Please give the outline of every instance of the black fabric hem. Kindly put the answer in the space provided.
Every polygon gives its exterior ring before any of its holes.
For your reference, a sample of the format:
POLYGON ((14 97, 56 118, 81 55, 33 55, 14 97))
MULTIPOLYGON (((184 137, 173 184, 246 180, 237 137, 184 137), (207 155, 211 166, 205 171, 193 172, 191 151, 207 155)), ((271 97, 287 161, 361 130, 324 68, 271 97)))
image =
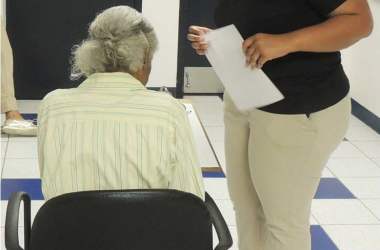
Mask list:
MULTIPOLYGON (((323 84, 315 84, 320 87, 309 88, 309 90, 305 89, 301 93, 295 94, 285 94, 285 99, 276 103, 260 108, 260 110, 267 112, 279 114, 311 114, 333 106, 344 98, 349 94, 350 88, 349 80, 345 74, 342 66, 340 65, 337 69, 330 73, 331 74, 327 79, 322 80, 323 84)), ((276 84, 279 88, 281 92, 281 85, 276 84)), ((299 88, 303 87, 301 83, 299 88)))
POLYGON ((324 6, 319 8, 315 8, 320 14, 326 17, 340 6, 345 2, 347 1, 345 0, 337 0, 333 1, 329 1, 329 5, 324 6))

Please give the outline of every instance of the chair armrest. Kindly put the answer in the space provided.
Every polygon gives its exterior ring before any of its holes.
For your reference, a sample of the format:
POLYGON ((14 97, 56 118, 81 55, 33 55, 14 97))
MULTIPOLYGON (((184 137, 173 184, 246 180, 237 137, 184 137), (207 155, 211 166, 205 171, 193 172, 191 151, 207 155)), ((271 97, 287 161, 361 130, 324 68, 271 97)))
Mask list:
POLYGON ((22 192, 19 192, 12 194, 9 200, 6 213, 5 230, 5 244, 7 250, 23 250, 19 243, 18 231, 19 227, 19 213, 21 201, 23 201, 24 205, 24 245, 25 250, 28 250, 28 246, 30 237, 31 223, 31 203, 30 198, 27 193, 22 192))
POLYGON ((205 198, 205 204, 208 210, 211 217, 212 222, 214 226, 219 240, 219 244, 216 246, 215 250, 226 250, 228 249, 232 246, 233 242, 229 229, 219 209, 214 201, 208 193, 206 193, 205 198))

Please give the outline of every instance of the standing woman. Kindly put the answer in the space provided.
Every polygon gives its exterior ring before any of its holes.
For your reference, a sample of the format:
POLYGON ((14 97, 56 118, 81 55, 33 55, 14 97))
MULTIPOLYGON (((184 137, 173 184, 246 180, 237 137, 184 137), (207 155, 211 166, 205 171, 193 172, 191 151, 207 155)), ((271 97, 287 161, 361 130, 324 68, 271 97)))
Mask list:
MULTIPOLYGON (((341 64, 340 50, 350 46, 371 33, 373 22, 367 0, 221 0, 216 12, 216 22, 219 27, 235 23, 245 40, 242 48, 246 55, 247 65, 253 68, 262 68, 268 76, 285 96, 284 100, 262 108, 244 112, 238 111, 229 96, 225 93, 225 136, 227 173, 229 189, 236 213, 240 250, 309 250, 311 246, 309 223, 311 203, 314 196, 324 167, 329 157, 343 139, 348 126, 351 108, 349 94, 349 83, 341 64)), ((193 26, 189 30, 188 38, 192 43, 193 48, 201 55, 205 54, 208 45, 203 39, 203 34, 208 32, 209 28, 193 26)))

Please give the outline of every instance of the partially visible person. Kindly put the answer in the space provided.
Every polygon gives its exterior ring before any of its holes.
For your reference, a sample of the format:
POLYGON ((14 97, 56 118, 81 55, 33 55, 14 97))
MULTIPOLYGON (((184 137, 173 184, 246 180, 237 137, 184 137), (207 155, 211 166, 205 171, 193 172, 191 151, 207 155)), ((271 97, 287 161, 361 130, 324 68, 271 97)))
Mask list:
POLYGON ((38 143, 40 174, 41 172, 43 194, 47 200, 64 193, 89 190, 132 189, 175 189, 192 193, 204 199, 204 189, 200 165, 197 156, 192 133, 185 109, 181 103, 168 94, 147 90, 145 86, 150 74, 153 55, 157 48, 158 42, 152 26, 138 11, 126 6, 118 6, 106 10, 97 16, 89 28, 89 38, 73 50, 73 77, 88 77, 78 88, 54 91, 46 96, 40 105, 38 143))
POLYGON ((13 72, 13 58, 12 49, 6 32, 5 27, 2 22, 0 23, 1 27, 1 112, 5 114, 6 119, 3 127, 2 128, 2 132, 7 134, 14 135, 31 136, 35 136, 37 132, 37 126, 33 124, 33 121, 25 120, 23 118, 18 110, 17 104, 14 91, 13 72))

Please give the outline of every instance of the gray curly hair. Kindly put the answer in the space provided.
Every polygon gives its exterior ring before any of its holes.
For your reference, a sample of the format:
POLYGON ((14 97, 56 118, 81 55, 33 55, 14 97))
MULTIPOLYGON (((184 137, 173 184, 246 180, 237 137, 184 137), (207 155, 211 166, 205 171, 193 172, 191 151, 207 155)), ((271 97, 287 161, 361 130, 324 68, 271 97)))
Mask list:
POLYGON ((158 46, 158 40, 152 25, 136 10, 127 6, 116 6, 108 9, 99 14, 91 24, 89 28, 89 38, 78 45, 74 46, 72 53, 72 69, 71 78, 76 79, 96 73, 123 71, 133 73, 142 68, 148 51, 148 59, 151 60, 158 46))

